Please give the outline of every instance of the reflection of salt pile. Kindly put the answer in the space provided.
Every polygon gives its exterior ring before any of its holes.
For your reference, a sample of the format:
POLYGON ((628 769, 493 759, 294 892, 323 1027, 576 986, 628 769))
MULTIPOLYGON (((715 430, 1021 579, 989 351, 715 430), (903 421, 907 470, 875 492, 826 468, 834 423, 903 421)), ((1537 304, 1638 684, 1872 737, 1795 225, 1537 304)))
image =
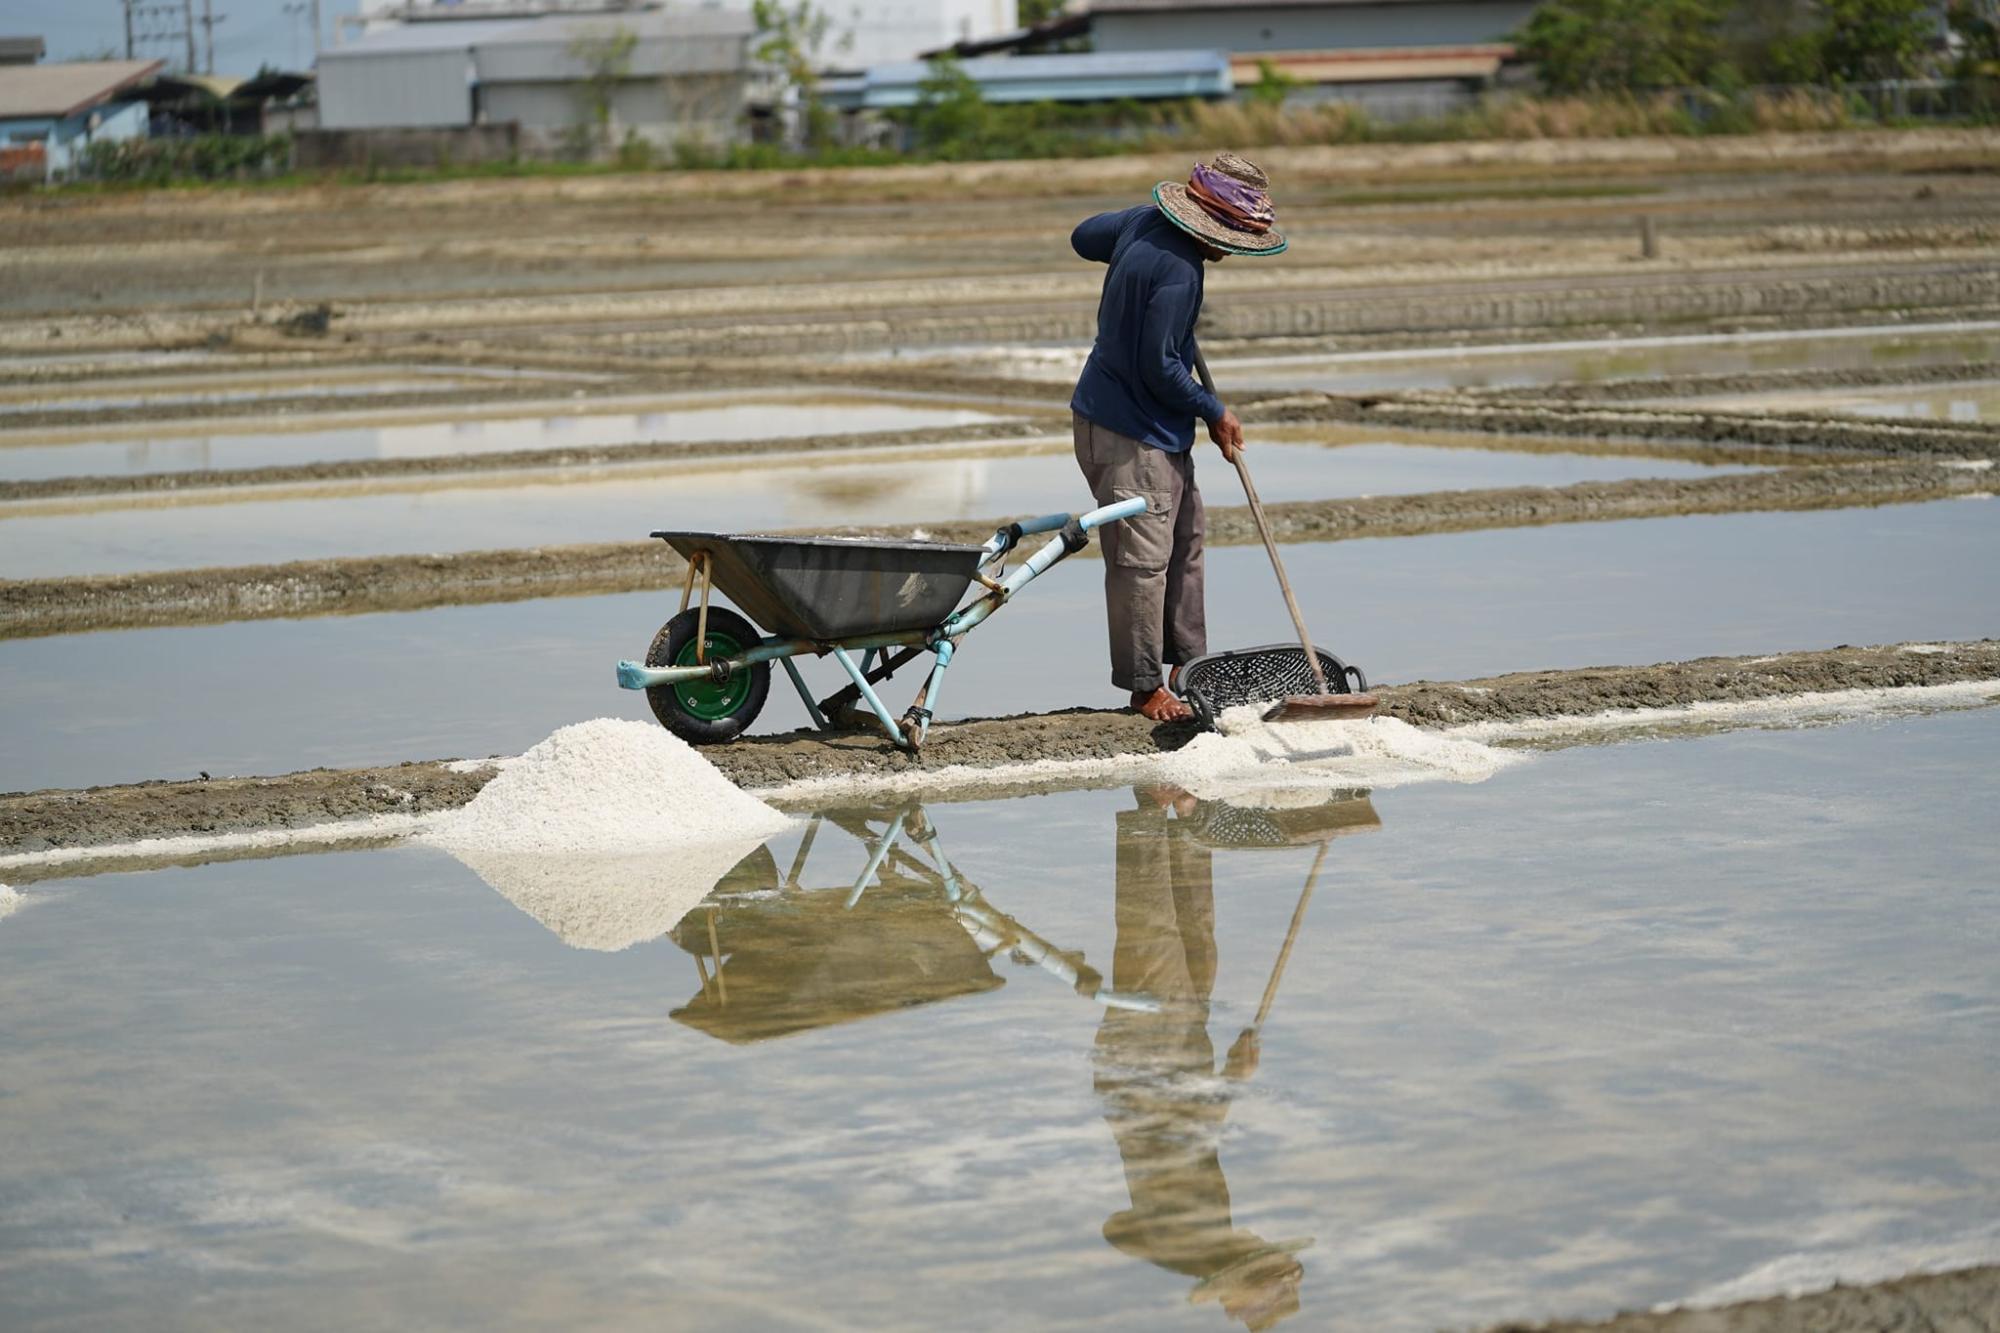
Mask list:
POLYGON ((1260 788, 1323 786, 1330 780, 1345 786, 1379 788, 1426 780, 1483 781, 1519 757, 1472 740, 1425 731, 1396 719, 1379 717, 1338 722, 1265 722, 1256 706, 1229 709, 1219 718, 1219 732, 1205 734, 1160 760, 1162 777, 1203 796, 1219 797, 1260 788))
POLYGON ((660 936, 678 922, 739 860, 789 823, 786 817, 734 786, 686 743, 659 728, 630 721, 599 719, 562 728, 512 762, 467 805, 439 818, 422 838, 450 852, 511 901, 574 946, 613 951, 660 936))
POLYGON ((8 886, 0 883, 0 920, 16 912, 24 904, 25 900, 22 895, 8 886))

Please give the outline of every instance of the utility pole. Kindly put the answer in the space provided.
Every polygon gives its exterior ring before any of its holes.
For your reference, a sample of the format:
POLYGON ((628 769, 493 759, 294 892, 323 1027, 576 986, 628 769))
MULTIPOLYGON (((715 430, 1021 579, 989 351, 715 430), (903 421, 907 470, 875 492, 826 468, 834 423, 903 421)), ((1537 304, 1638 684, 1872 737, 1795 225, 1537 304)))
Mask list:
POLYGON ((212 9, 213 0, 203 0, 203 11, 202 24, 204 29, 206 50, 205 73, 214 75, 214 27, 217 22, 224 21, 214 15, 212 9))
POLYGON ((197 57, 197 49, 194 25, 193 0, 183 0, 183 30, 185 35, 186 53, 186 71, 190 76, 198 72, 197 57))
POLYGON ((312 46, 315 68, 321 51, 321 23, 320 0, 311 0, 312 46))
POLYGON ((127 60, 135 59, 134 22, 134 15, 133 10, 134 0, 125 0, 123 7, 124 13, 125 55, 127 60))

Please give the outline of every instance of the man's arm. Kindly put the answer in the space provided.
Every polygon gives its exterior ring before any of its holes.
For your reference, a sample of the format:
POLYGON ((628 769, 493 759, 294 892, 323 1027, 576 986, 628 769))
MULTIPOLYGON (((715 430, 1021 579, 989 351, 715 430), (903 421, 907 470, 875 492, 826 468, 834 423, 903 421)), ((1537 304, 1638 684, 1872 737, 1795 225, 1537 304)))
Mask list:
MULTIPOLYGON (((1221 448, 1226 459, 1233 463, 1238 453, 1245 447, 1240 424, 1233 411, 1224 407, 1219 417, 1205 418, 1211 441, 1221 448)), ((1191 355, 1197 365, 1203 365, 1204 361, 1198 343, 1190 333, 1191 355)))
POLYGON ((1072 249, 1083 259, 1106 264, 1111 262, 1115 246, 1131 209, 1099 214, 1085 220, 1074 229, 1071 238, 1072 249))
POLYGON ((1194 313, 1196 290, 1192 283, 1161 287, 1152 294, 1143 318, 1138 369, 1152 395, 1168 408, 1187 413, 1213 425, 1227 414, 1221 401, 1196 381, 1181 358, 1180 341, 1194 313))

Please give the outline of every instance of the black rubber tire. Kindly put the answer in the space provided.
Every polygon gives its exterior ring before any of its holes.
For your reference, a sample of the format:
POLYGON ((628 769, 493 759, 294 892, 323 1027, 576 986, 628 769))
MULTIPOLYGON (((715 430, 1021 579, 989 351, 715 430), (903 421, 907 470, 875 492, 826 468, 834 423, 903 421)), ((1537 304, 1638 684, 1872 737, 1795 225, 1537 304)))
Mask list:
MULTIPOLYGON (((653 712, 662 725, 691 744, 716 744, 734 740, 756 720, 769 695, 771 669, 769 663, 758 663, 747 669, 748 690, 743 700, 725 716, 710 718, 688 711, 674 686, 652 686, 645 691, 653 712)), ((645 659, 647 666, 673 665, 696 636, 700 609, 692 607, 674 616, 656 635, 645 659)), ((727 608, 711 606, 708 612, 708 633, 711 645, 718 634, 734 639, 739 651, 760 641, 762 637, 746 618, 727 608)))

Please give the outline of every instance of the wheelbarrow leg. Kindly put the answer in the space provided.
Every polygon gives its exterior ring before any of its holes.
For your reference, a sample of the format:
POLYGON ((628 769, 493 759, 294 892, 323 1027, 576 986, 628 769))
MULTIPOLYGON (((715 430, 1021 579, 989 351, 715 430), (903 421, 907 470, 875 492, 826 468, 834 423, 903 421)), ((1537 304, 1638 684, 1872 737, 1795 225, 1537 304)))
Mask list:
POLYGON ((869 706, 892 742, 901 747, 908 748, 908 743, 893 717, 867 680, 850 654, 840 646, 834 646, 829 650, 849 676, 852 683, 858 690, 861 697, 869 706))
POLYGON ((817 730, 824 731, 830 730, 829 722, 807 688, 795 664, 790 657, 779 658, 780 663, 788 674, 807 712, 809 719, 817 730))
POLYGON ((911 750, 919 750, 925 739, 939 699, 944 675, 954 653, 954 645, 950 639, 942 639, 934 647, 936 661, 932 671, 913 702, 903 715, 902 733, 911 750))

